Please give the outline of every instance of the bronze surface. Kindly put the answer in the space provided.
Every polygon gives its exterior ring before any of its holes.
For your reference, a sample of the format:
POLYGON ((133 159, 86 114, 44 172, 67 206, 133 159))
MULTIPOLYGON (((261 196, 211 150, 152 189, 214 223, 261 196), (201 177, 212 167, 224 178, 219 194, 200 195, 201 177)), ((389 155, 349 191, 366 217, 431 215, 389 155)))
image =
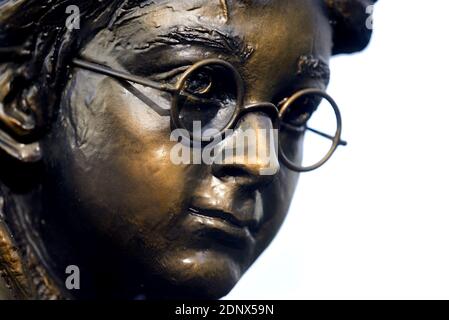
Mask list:
MULTIPOLYGON (((148 106, 137 93, 142 92, 158 106, 170 105, 170 93, 126 81, 84 68, 75 67, 72 61, 93 61, 125 75, 146 79, 147 84, 157 82, 169 89, 189 67, 207 59, 218 59, 233 66, 242 80, 241 105, 253 108, 231 124, 235 135, 244 134, 246 130, 274 129, 275 124, 267 109, 275 109, 298 91, 324 92, 329 80, 329 61, 332 55, 360 51, 367 45, 371 32, 366 26, 368 0, 163 0, 157 1, 117 0, 95 1, 35 0, 6 0, 0 2, 0 240, 1 299, 50 299, 219 298, 227 294, 273 239, 285 218, 299 177, 294 167, 279 160, 272 175, 259 174, 267 166, 261 161, 249 162, 242 158, 231 164, 176 165, 170 161, 169 153, 175 142, 169 140, 174 122, 148 106), (65 288, 66 268, 69 264, 79 266, 81 274, 81 289, 69 290, 65 288), (81 14, 80 29, 66 28, 67 5, 78 5, 81 14)), ((284 153, 298 164, 302 156, 303 131, 287 130, 280 133, 284 153)), ((341 124, 334 140, 335 147, 341 144, 341 124)))

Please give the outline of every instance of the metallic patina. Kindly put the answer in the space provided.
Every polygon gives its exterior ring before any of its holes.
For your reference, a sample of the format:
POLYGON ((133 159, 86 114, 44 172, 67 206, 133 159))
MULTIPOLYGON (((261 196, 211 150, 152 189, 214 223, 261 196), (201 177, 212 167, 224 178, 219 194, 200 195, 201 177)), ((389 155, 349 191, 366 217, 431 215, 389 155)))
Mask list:
MULTIPOLYGON (((172 86, 189 67, 207 59, 220 59, 237 70, 244 87, 240 106, 256 106, 233 123, 234 135, 244 134, 246 130, 274 129, 275 123, 268 109, 283 113, 282 108, 296 92, 303 90, 325 91, 329 79, 328 62, 333 55, 359 51, 367 45, 371 32, 367 25, 369 0, 102 0, 0 0, 0 268, 1 272, 0 299, 219 298, 227 294, 273 239, 285 218, 300 174, 283 161, 276 162, 273 175, 259 174, 265 165, 262 161, 249 162, 242 158, 231 164, 174 165, 169 158, 174 142, 169 140, 174 118, 162 116, 147 104, 146 96, 157 106, 171 106, 169 93, 86 68, 79 61, 92 62, 127 75, 172 86), (66 266, 77 265, 81 273, 81 289, 69 290, 65 287, 66 266), (81 14, 79 30, 66 27, 68 5, 78 5, 81 14)), ((280 130, 286 156, 300 163, 304 130, 280 130)), ((298 114, 299 119, 306 119, 311 114, 298 114)))

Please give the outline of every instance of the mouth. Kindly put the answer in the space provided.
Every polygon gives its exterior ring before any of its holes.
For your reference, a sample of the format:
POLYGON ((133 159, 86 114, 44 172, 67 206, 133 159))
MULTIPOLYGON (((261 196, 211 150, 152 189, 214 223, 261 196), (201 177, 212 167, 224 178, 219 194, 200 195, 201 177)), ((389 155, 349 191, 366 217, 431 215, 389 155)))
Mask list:
POLYGON ((255 241, 255 240, 251 232, 252 226, 252 222, 239 220, 231 213, 216 209, 210 209, 194 207, 190 207, 188 210, 193 225, 195 225, 194 230, 196 234, 215 240, 227 246, 240 248, 247 247, 255 241))

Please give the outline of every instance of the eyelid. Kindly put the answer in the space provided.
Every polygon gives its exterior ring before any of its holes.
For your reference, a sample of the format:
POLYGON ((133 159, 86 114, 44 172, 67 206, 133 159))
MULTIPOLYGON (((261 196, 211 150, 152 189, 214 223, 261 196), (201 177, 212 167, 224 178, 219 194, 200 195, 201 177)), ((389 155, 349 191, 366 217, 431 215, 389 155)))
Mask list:
POLYGON ((181 74, 187 70, 190 66, 188 65, 184 66, 183 66, 175 68, 165 72, 152 75, 150 78, 155 81, 160 81, 169 80, 181 74))
POLYGON ((278 95, 277 96, 273 101, 278 108, 281 108, 284 103, 297 92, 300 91, 310 88, 311 87, 301 85, 290 88, 283 90, 283 93, 278 95), (277 102, 277 103, 274 102, 278 101, 277 102), (283 98, 278 98, 281 97, 283 98))

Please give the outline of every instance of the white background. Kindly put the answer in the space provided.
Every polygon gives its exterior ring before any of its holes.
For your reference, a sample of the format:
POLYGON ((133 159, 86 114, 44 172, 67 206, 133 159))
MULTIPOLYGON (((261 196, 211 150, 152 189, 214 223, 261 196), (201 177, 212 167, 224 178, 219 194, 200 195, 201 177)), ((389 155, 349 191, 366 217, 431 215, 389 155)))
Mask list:
POLYGON ((332 80, 328 91, 340 105, 344 123, 343 137, 349 141, 348 147, 339 149, 333 159, 320 170, 302 175, 289 215, 275 241, 248 272, 227 299, 449 299, 449 84, 449 0, 381 0, 376 6, 373 39, 368 49, 357 55, 336 57, 331 62, 332 80))

